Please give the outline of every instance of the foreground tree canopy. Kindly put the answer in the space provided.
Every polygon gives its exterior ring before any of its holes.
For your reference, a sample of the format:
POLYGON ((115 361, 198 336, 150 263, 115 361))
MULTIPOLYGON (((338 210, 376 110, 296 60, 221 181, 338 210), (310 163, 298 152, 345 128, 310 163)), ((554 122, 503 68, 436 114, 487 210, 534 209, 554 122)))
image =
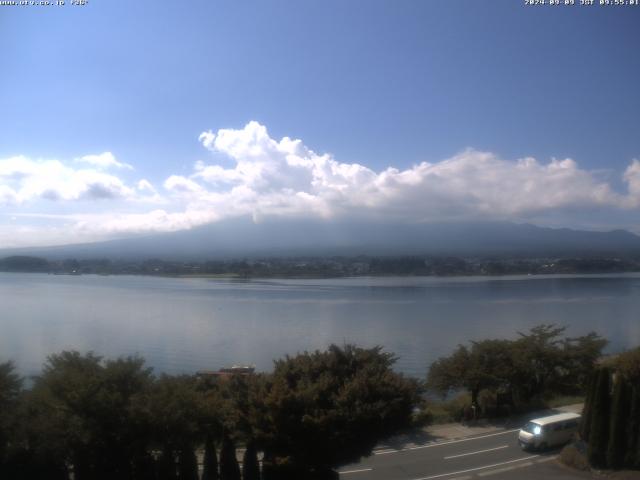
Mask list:
POLYGON ((326 351, 301 354, 275 361, 274 373, 244 377, 234 376, 226 382, 187 376, 155 376, 140 357, 105 360, 91 353, 65 352, 50 356, 30 389, 26 390, 11 363, 0 364, 0 479, 69 479, 72 472, 74 480, 95 479, 199 479, 196 451, 204 451, 205 479, 241 479, 235 445, 243 445, 246 478, 259 478, 257 451, 264 452, 263 478, 335 478, 333 468, 370 454, 376 443, 410 424, 413 409, 420 401, 418 383, 391 370, 396 358, 380 348, 364 349, 349 345, 341 347, 333 345, 326 351))
POLYGON ((417 383, 390 370, 396 358, 378 348, 367 350, 349 346, 342 348, 333 345, 327 352, 307 353, 277 361, 273 374, 264 385, 264 408, 267 413, 262 428, 264 435, 263 442, 269 454, 281 458, 289 457, 293 464, 307 466, 314 470, 321 471, 352 462, 370 453, 378 441, 410 425, 412 410, 419 402, 417 383))
POLYGON ((550 395, 584 393, 590 374, 608 341, 594 333, 575 338, 562 337, 566 328, 543 324, 535 327, 526 333, 520 333, 516 340, 484 340, 471 342, 469 346, 461 345, 449 356, 440 358, 432 364, 428 372, 427 385, 430 390, 444 394, 463 389, 470 393, 472 403, 477 406, 481 391, 500 392, 505 400, 515 406, 529 404, 550 395))

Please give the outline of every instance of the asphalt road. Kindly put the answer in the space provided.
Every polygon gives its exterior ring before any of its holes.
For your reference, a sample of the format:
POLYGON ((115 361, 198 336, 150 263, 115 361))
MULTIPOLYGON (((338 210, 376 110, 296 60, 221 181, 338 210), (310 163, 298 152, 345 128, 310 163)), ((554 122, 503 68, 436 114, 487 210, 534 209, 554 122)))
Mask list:
POLYGON ((536 478, 555 479, 584 478, 582 474, 571 472, 557 465, 555 459, 559 450, 553 450, 542 452, 522 452, 517 441, 518 430, 507 430, 466 438, 415 446, 397 450, 391 449, 377 451, 370 457, 360 462, 340 469, 340 480, 466 480, 486 477, 530 479, 536 478))

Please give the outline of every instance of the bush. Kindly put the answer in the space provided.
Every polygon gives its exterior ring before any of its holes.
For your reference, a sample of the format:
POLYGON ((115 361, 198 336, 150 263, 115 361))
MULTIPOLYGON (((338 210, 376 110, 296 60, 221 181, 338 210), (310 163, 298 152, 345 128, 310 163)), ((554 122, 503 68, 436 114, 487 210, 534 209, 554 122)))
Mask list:
POLYGON ((412 423, 412 428, 423 428, 433 423, 434 417, 432 413, 429 409, 422 409, 413 413, 411 421, 412 423))
POLYGON ((587 471, 591 469, 586 454, 586 445, 582 442, 577 442, 568 445, 563 448, 560 454, 560 461, 564 464, 572 468, 583 471, 587 471))
POLYGON ((438 424, 463 421, 465 412, 471 406, 471 397, 469 393, 464 392, 448 400, 437 402, 430 402, 427 410, 424 414, 429 416, 431 423, 438 424))

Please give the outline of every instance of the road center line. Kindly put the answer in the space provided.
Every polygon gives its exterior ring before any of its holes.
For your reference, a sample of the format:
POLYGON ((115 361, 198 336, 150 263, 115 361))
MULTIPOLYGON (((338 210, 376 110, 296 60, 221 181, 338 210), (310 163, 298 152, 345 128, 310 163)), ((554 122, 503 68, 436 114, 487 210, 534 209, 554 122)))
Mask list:
POLYGON ((376 455, 382 455, 420 449, 436 447, 444 445, 447 445, 475 440, 485 438, 501 435, 507 434, 519 431, 521 429, 515 429, 506 431, 474 437, 465 438, 456 440, 446 441, 433 443, 431 444, 405 448, 396 450, 392 449, 377 451, 373 453, 376 455))
POLYGON ((492 451, 508 448, 508 445, 504 445, 498 447, 472 452, 455 455, 449 456, 444 457, 445 460, 450 459, 462 457, 492 451))
POLYGON ((354 470, 342 471, 338 472, 340 475, 358 473, 363 472, 372 471, 372 468, 366 468, 362 469, 358 469, 354 470))
POLYGON ((411 480, 429 480, 442 477, 460 474, 476 471, 484 469, 489 468, 505 465, 517 462, 531 459, 540 456, 538 455, 531 455, 533 456, 524 457, 517 459, 512 460, 494 464, 453 472, 424 477, 417 478, 411 480))

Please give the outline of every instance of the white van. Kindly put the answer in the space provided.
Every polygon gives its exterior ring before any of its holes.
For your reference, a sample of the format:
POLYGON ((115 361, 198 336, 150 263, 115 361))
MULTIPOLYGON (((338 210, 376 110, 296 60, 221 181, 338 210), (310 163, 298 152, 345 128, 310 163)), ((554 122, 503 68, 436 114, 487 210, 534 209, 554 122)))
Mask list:
POLYGON ((543 449, 568 443, 577 432, 581 416, 575 413, 563 413, 545 417, 537 418, 530 421, 520 430, 518 437, 519 443, 523 450, 530 449, 543 449))

